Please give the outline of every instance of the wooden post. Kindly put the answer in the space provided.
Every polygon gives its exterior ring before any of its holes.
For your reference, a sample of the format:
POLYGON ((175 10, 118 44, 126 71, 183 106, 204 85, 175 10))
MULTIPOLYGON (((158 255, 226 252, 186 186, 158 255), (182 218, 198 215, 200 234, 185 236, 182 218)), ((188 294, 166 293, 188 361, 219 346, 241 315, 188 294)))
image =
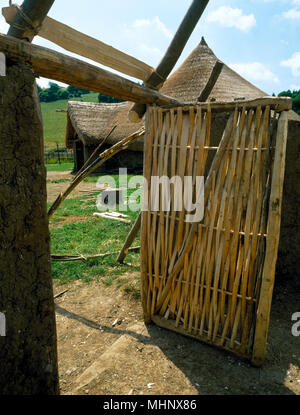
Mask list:
POLYGON ((141 214, 140 212, 131 230, 130 231, 117 259, 118 262, 123 263, 124 260, 129 250, 129 249, 133 242, 137 234, 140 229, 141 225, 141 214))
MULTIPOLYGON (((146 82, 146 86, 159 89, 161 88, 177 62, 188 40, 204 11, 209 1, 210 0, 193 0, 191 5, 179 27, 165 55, 162 59, 156 70, 151 75, 146 82)), ((131 109, 129 113, 129 119, 133 122, 140 122, 146 111, 146 106, 142 104, 135 104, 131 109)))
POLYGON ((31 42, 36 34, 34 28, 38 29, 47 15, 55 0, 25 0, 22 5, 15 19, 8 32, 8 35, 21 39, 26 39, 31 42), (34 26, 32 28, 30 22, 34 26))
POLYGON ((281 217, 282 196, 285 170, 285 162, 287 138, 288 126, 288 119, 287 112, 282 112, 279 119, 277 133, 273 176, 271 188, 271 193, 269 203, 269 212, 267 236, 266 251, 259 302, 257 312, 257 319, 253 349, 252 364, 256 366, 261 366, 265 360, 267 338, 269 325, 272 298, 274 283, 279 240, 281 217))
MULTIPOLYGON (((24 395, 54 395, 59 393, 57 359, 55 314, 53 295, 48 222, 46 200, 46 172, 44 162, 43 129, 34 73, 28 64, 21 63, 9 64, 5 76, 0 78, 0 144, 2 149, 0 157, 0 273, 1 277, 0 292, 0 311, 4 313, 6 318, 6 337, 1 338, 0 357, 1 365, 0 394, 24 395)), ((37 24, 43 20, 53 1, 40 1, 26 0, 22 6, 23 11, 37 24)), ((9 33, 22 38, 24 33, 21 29, 11 28, 9 33)), ((21 25, 19 17, 16 21, 21 25)))
POLYGON ((198 99, 198 102, 206 102, 215 85, 219 77, 224 66, 225 65, 221 61, 217 61, 206 84, 201 93, 198 99))

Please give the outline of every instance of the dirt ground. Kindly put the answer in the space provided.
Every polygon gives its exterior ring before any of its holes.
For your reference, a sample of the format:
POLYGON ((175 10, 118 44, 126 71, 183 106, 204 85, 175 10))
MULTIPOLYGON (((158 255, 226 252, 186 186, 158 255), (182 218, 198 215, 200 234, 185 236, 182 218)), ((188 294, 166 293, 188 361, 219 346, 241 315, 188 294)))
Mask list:
POLYGON ((152 324, 146 326, 143 321, 141 303, 122 291, 112 287, 105 287, 101 282, 83 283, 77 281, 63 286, 55 285, 55 293, 68 289, 67 293, 56 299, 59 368, 61 393, 65 395, 171 395, 226 395, 230 394, 245 395, 300 395, 300 337, 294 337, 291 332, 291 315, 299 309, 298 293, 278 286, 275 291, 273 303, 266 361, 262 368, 252 367, 247 361, 197 341, 158 327, 152 324))
MULTIPOLYGON (((59 370, 61 394, 66 395, 254 395, 300 395, 300 338, 292 335, 292 314, 300 311, 299 292, 289 286, 276 285, 274 293, 266 360, 262 368, 254 368, 245 360, 197 341, 158 327, 153 324, 144 325, 141 303, 122 290, 115 287, 107 287, 97 280, 88 284, 79 281, 64 285, 54 282, 55 294, 68 290, 65 294, 55 300, 56 306, 59 370)), ((55 200, 57 194, 65 188, 67 183, 48 185, 48 200, 55 200)), ((47 179, 68 178, 68 173, 49 173, 47 179)), ((94 187, 94 183, 82 183, 76 192, 94 187)), ((130 277, 140 277, 131 272, 130 277)), ((76 222, 75 216, 68 219, 76 222)))
MULTIPOLYGON (((69 182, 63 182, 59 183, 52 183, 47 185, 47 203, 53 203, 56 199, 59 193, 63 192, 68 186, 69 182)), ((96 183, 81 182, 76 188, 69 196, 69 198, 75 198, 83 195, 83 190, 96 190, 96 183)), ((75 177, 69 172, 47 172, 47 180, 72 179, 75 177)))

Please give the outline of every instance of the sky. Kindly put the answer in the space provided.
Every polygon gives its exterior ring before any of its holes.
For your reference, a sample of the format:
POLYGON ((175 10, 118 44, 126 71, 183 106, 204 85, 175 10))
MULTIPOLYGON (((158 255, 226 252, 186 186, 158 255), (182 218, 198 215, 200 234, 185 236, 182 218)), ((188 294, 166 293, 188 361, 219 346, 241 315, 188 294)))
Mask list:
MULTIPOLYGON (((284 90, 300 90, 300 0, 210 0, 206 9, 188 42, 174 70, 178 67, 200 42, 202 36, 218 58, 248 80, 268 94, 277 94, 284 90)), ((56 0, 50 11, 49 16, 137 58, 154 67, 158 65, 191 3, 191 0, 84 0, 56 0)), ((33 43, 69 54, 59 47, 37 36, 33 43)), ((0 22, 0 33, 7 33, 8 27, 1 15, 0 22)), ((41 87, 47 87, 49 80, 42 78, 37 80, 41 87)), ((8 0, 0 0, 1 7, 8 5, 8 0)), ((23 3, 16 0, 12 3, 23 3)))

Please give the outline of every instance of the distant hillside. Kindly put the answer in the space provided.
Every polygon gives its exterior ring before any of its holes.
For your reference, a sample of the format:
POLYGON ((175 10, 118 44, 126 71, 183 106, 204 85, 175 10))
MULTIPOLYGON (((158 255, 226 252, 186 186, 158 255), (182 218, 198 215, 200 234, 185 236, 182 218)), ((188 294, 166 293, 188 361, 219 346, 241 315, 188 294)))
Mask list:
POLYGON ((94 102, 98 102, 98 93, 92 93, 84 95, 80 98, 73 97, 69 99, 62 100, 58 100, 53 102, 41 102, 42 114, 43 118, 44 130, 44 139, 47 150, 57 147, 56 146, 57 141, 63 148, 65 145, 66 117, 66 112, 56 112, 56 110, 67 110, 67 104, 69 100, 77 101, 94 102))

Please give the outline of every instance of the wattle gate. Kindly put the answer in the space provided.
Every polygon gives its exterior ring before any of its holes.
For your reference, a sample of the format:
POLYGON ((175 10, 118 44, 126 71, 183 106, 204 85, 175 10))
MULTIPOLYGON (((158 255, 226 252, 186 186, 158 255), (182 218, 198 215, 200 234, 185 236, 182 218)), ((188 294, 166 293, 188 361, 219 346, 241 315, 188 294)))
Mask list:
POLYGON ((281 203, 284 173, 287 132, 287 112, 280 109, 280 100, 259 99, 254 101, 219 104, 215 103, 167 109, 150 106, 147 112, 144 169, 144 175, 147 183, 144 187, 144 209, 142 215, 141 248, 142 276, 142 295, 145 320, 227 350, 252 360, 254 365, 261 365, 264 361, 279 238, 281 203), (227 112, 228 120, 218 147, 211 146, 212 122, 215 112, 227 112), (192 203, 199 202, 198 212, 189 212, 192 203), (199 185, 201 176, 205 177, 204 189, 199 185), (189 182, 185 177, 192 177, 189 182))

